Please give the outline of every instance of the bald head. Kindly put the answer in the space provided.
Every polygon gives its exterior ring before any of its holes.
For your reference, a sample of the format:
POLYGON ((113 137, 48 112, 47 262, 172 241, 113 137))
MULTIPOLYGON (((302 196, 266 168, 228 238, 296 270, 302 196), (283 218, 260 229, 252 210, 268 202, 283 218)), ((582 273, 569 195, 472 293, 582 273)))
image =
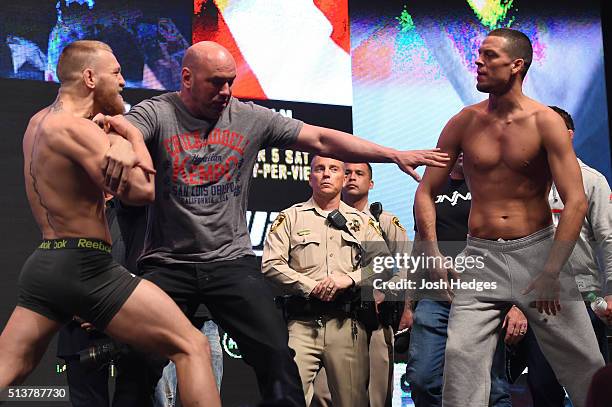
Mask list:
POLYGON ((98 56, 103 52, 108 52, 112 53, 112 49, 106 44, 100 41, 84 40, 80 40, 72 43, 64 48, 60 56, 57 67, 57 73, 60 83, 65 84, 80 79, 84 70, 91 67, 95 64, 97 55, 98 56))
POLYGON ((231 87, 236 76, 236 65, 234 59, 227 49, 213 41, 204 41, 195 44, 188 48, 183 59, 181 77, 181 98, 190 112, 196 117, 204 119, 216 120, 220 117, 224 109, 228 106, 231 95, 231 87))
POLYGON ((216 42, 210 41, 202 41, 190 46, 185 53, 182 63, 182 67, 193 70, 198 69, 214 68, 218 66, 223 66, 232 67, 235 71, 235 62, 233 57, 227 49, 216 42))

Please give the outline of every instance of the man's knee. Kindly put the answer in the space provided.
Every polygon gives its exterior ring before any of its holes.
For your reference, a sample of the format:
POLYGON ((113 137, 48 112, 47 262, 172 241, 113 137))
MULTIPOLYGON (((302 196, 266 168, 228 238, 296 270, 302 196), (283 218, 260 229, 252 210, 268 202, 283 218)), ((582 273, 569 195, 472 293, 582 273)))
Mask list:
POLYGON ((3 341, 0 341, 0 355, 7 356, 3 362, 5 368, 1 371, 10 373, 10 377, 2 377, 2 380, 9 380, 11 385, 16 385, 21 384, 34 369, 39 361, 40 357, 37 353, 36 349, 27 350, 23 351, 17 347, 8 345, 3 341))
POLYGON ((211 358, 211 350, 210 343, 207 337, 195 328, 191 330, 190 335, 188 342, 189 346, 188 353, 202 355, 209 359, 211 358))
POLYGON ((420 394, 427 393, 440 393, 442 385, 442 372, 434 372, 430 370, 422 368, 423 369, 409 369, 407 372, 407 379, 413 392, 420 394))
POLYGON ((184 334, 177 342, 177 351, 172 354, 166 355, 166 357, 176 363, 179 360, 185 357, 197 357, 209 360, 211 359, 211 351, 210 344, 206 336, 202 334, 198 329, 194 328, 184 334))
POLYGON ((467 352, 466 346, 460 342, 463 342, 457 338, 449 338, 446 343, 445 354, 445 360, 449 360, 456 361, 460 360, 464 358, 467 352))

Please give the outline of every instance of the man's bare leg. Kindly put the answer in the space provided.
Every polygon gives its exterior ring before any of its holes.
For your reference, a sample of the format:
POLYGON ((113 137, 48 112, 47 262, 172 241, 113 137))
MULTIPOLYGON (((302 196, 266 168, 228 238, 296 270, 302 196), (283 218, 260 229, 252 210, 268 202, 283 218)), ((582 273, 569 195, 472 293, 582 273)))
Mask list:
POLYGON ((152 283, 143 279, 104 331, 117 340, 163 355, 173 361, 176 365, 179 390, 182 404, 186 407, 197 406, 221 406, 220 399, 212 369, 209 345, 205 336, 192 325, 170 297, 152 283))
POLYGON ((4 362, 0 363, 0 388, 21 383, 37 365, 46 350, 51 339, 61 326, 61 324, 23 307, 17 306, 11 316, 0 337, 0 359, 4 362))

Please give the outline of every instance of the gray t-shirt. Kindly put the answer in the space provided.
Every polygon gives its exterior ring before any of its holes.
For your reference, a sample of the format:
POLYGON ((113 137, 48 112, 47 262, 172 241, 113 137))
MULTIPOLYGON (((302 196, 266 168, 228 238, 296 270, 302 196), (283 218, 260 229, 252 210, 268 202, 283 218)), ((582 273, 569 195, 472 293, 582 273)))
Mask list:
POLYGON ((127 115, 127 119, 141 131, 148 146, 156 169, 156 192, 155 203, 149 206, 144 251, 140 259, 164 264, 180 262, 190 263, 229 260, 253 254, 246 222, 247 199, 253 168, 259 150, 269 146, 283 147, 294 143, 303 125, 301 121, 285 117, 266 108, 232 98, 217 122, 198 119, 190 114, 176 92, 171 92, 146 100, 133 107, 127 115))

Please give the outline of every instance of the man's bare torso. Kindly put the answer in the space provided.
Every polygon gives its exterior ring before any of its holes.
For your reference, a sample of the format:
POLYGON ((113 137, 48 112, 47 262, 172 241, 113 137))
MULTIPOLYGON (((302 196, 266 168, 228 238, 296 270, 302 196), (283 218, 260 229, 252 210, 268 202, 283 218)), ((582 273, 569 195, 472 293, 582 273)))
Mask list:
POLYGON ((94 183, 82 167, 62 153, 68 142, 73 144, 67 127, 85 118, 79 118, 59 109, 54 105, 40 111, 31 119, 24 136, 23 142, 24 164, 24 174, 27 196, 34 216, 42 232, 44 240, 67 237, 84 237, 101 239, 110 242, 110 234, 106 223, 103 191, 94 183))
POLYGON ((536 122, 537 115, 542 113, 547 107, 527 98, 522 110, 506 119, 495 116, 487 111, 487 101, 466 108, 459 114, 466 116, 461 118, 467 124, 461 134, 461 148, 464 153, 464 171, 472 196, 472 204, 469 222, 469 232, 471 236, 487 239, 515 239, 531 234, 551 224, 551 214, 547 199, 552 180, 546 153, 536 122))

